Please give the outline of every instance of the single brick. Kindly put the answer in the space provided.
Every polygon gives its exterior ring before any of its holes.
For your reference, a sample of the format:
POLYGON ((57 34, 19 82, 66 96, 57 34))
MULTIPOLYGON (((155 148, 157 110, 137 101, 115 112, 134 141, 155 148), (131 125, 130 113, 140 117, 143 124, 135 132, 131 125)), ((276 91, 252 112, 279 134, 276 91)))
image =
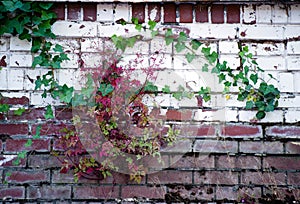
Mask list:
POLYGON ((221 135, 226 136, 235 137, 239 136, 244 137, 246 136, 251 137, 261 137, 262 135, 262 130, 261 126, 254 126, 238 124, 239 125, 227 125, 224 127, 222 129, 221 135))
POLYGON ((86 21, 96 21, 97 17, 97 4, 95 3, 85 3, 82 5, 83 9, 83 20, 86 21))
POLYGON ((32 135, 35 135, 36 133, 36 129, 40 126, 41 126, 40 133, 40 135, 62 135, 63 133, 62 129, 63 130, 66 129, 71 131, 75 130, 75 128, 74 126, 70 124, 58 123, 53 123, 49 122, 41 125, 37 125, 37 124, 32 125, 32 135))
POLYGON ((168 184, 172 183, 172 184, 176 183, 187 184, 191 184, 192 182, 192 172, 182 171, 177 171, 167 170, 163 170, 165 171, 160 171, 160 172, 148 175, 148 183, 159 184, 168 184))
POLYGON ((192 111, 190 110, 177 110, 171 109, 169 110, 168 110, 166 114, 167 118, 167 120, 175 120, 179 121, 186 120, 191 120, 192 118, 192 111))
POLYGON ((61 167, 61 162, 63 159, 64 158, 59 158, 55 156, 49 155, 29 155, 28 158, 28 166, 34 168, 46 168, 44 169, 50 168, 61 167))
POLYGON ((119 196, 119 187, 117 186, 75 186, 73 190, 75 200, 76 199, 111 199, 118 198, 119 196))
POLYGON ((3 186, 5 187, 0 187, 0 199, 5 199, 3 198, 10 199, 24 199, 25 195, 25 188, 23 187, 9 187, 3 186))
POLYGON ((0 104, 4 104, 17 105, 28 105, 29 103, 29 98, 25 96, 23 96, 19 98, 15 97, 1 97, 0 100, 0 104))
POLYGON ((40 198, 47 199, 70 199, 71 197, 71 186, 52 186, 42 185, 41 187, 31 186, 30 185, 27 189, 27 198, 30 199, 36 199, 40 198))
POLYGON ((287 142, 285 146, 286 148, 286 153, 291 154, 300 154, 300 143, 298 142, 287 142))
POLYGON ((170 158, 170 162, 171 166, 169 167, 173 168, 192 169, 212 168, 214 168, 214 157, 207 155, 202 155, 188 156, 180 157, 182 158, 178 159, 179 156, 172 156, 171 154, 170 158))
POLYGON ((56 13, 57 15, 57 20, 65 20, 65 4, 63 3, 55 3, 52 8, 52 11, 56 13))
POLYGON ((195 152, 208 153, 237 153, 238 148, 238 144, 236 141, 232 141, 214 140, 196 140, 195 144, 194 145, 194 150, 195 152))
POLYGON ((256 22, 256 5, 244 5, 243 8, 243 23, 248 24, 255 24, 256 22))
POLYGON ((10 111, 8 117, 9 120, 32 120, 45 119, 45 108, 33 108, 31 109, 27 109, 19 116, 14 114, 14 111, 10 111))
POLYGON ((266 128, 266 135, 268 136, 285 137, 300 137, 300 127, 298 126, 274 126, 266 128))
POLYGON ((161 4, 155 3, 149 3, 148 6, 148 18, 153 21, 158 22, 161 20, 161 4))
POLYGON ((237 172, 225 171, 202 171, 202 170, 198 172, 195 171, 194 176, 194 182, 197 184, 218 184, 216 185, 225 184, 230 185, 239 183, 238 182, 238 174, 237 172))
POLYGON ((179 4, 180 22, 181 23, 192 23, 193 21, 193 5, 191 4, 179 4))
POLYGON ((222 168, 231 169, 260 169, 261 167, 261 159, 260 157, 250 156, 235 156, 237 157, 229 156, 217 156, 216 159, 216 167, 219 168, 224 169, 222 168))
POLYGON ((8 152, 17 152, 33 150, 38 151, 45 152, 50 151, 50 141, 49 139, 45 140, 32 140, 32 144, 28 147, 25 147, 25 143, 26 144, 28 140, 26 139, 12 140, 14 139, 8 139, 6 140, 5 151, 8 152))
POLYGON ((227 16, 227 23, 240 23, 240 5, 239 5, 231 4, 233 5, 228 5, 226 6, 227 16))
POLYGON ((242 172, 241 175, 241 183, 243 184, 266 185, 284 185, 286 176, 285 173, 271 173, 263 172, 265 173, 257 172, 242 172))
POLYGON ((270 156, 263 159, 263 168, 270 168, 280 170, 299 170, 300 168, 300 158, 298 157, 282 156, 272 157, 270 156))
POLYGON ((28 124, 0 124, 0 134, 11 135, 27 135, 28 133, 28 124))
POLYGON ((240 143, 240 152, 245 153, 261 153, 278 154, 282 154, 283 152, 283 143, 278 142, 276 141, 272 142, 250 141, 243 141, 241 142, 240 143))
POLYGON ((145 21, 145 4, 143 3, 133 3, 132 6, 132 17, 137 18, 138 18, 138 22, 140 23, 144 23, 145 21))
POLYGON ((195 137, 212 136, 216 136, 216 129, 214 126, 208 125, 175 125, 175 130, 179 130, 180 132, 179 134, 185 137, 195 137))
POLYGON ((224 5, 212 5, 211 8, 211 19, 212 23, 224 23, 224 5))
POLYGON ((300 173, 298 172, 296 173, 288 173, 288 185, 293 185, 300 186, 300 173))
POLYGON ((10 172, 11 174, 10 176, 6 176, 5 180, 9 183, 16 183, 20 184, 29 183, 37 183, 46 182, 50 182, 50 175, 48 171, 31 171, 33 170, 28 171, 22 170, 23 171, 18 171, 10 172))
POLYGON ((157 199, 164 199, 164 198, 166 191, 165 187, 161 186, 156 187, 142 186, 122 186, 121 191, 121 197, 124 198, 134 198, 132 197, 138 198, 157 199))
POLYGON ((208 22, 209 18, 208 20, 208 6, 206 5, 197 4, 195 8, 195 16, 196 22, 198 22, 203 23, 208 22))
POLYGON ((176 4, 172 3, 165 3, 167 4, 163 4, 164 12, 164 23, 176 23, 176 4))
POLYGON ((67 19, 70 20, 80 20, 81 16, 81 4, 79 3, 68 3, 67 6, 68 13, 67 14, 67 19))

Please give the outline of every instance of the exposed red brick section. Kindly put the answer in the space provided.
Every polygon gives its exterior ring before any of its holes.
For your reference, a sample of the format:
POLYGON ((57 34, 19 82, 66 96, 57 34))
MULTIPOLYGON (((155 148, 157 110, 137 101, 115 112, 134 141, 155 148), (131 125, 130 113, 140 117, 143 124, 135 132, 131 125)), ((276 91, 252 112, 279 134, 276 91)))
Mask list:
MULTIPOLYGON (((46 168, 59 167, 61 166, 61 162, 58 157, 50 155, 29 155, 28 158, 28 166, 31 168, 46 168)), ((59 158, 62 159, 62 157, 59 158)))
POLYGON ((9 116, 8 114, 8 119, 13 120, 30 120, 45 119, 45 108, 29 108, 31 109, 27 109, 21 114, 23 115, 18 116, 14 114, 14 111, 10 111, 9 116))
POLYGON ((70 199, 71 197, 71 186, 54 186, 56 185, 51 186, 45 185, 40 186, 42 187, 30 186, 27 189, 27 198, 32 199, 42 198, 45 199, 70 199))
POLYGON ((132 6, 132 17, 138 18, 140 24, 141 23, 145 22, 145 4, 143 3, 133 3, 132 6))
POLYGON ((71 108, 55 108, 55 116, 57 120, 71 120, 73 117, 73 113, 71 108))
POLYGON ((205 172, 201 171, 199 172, 195 172, 194 175, 194 182, 198 184, 226 184, 231 185, 229 184, 234 184, 238 183, 238 174, 237 172, 225 171, 207 171, 205 172))
POLYGON ((176 23, 176 4, 172 3, 167 3, 163 5, 164 11, 164 18, 163 22, 166 23, 176 23))
POLYGON ((286 176, 285 173, 270 173, 264 172, 266 173, 256 172, 242 172, 241 181, 242 184, 246 184, 265 185, 284 185, 286 176))
POLYGON ((18 105, 28 105, 29 103, 29 99, 27 97, 23 96, 21 98, 11 97, 13 98, 7 97, 3 97, 1 98, 0 96, 0 104, 18 105))
POLYGON ((230 156, 217 156, 216 159, 216 167, 219 168, 233 169, 237 168, 242 169, 260 169, 261 167, 261 159, 260 157, 248 156, 240 156, 236 157, 230 156))
POLYGON ((204 23, 209 21, 208 14, 208 6, 206 5, 197 4, 195 7, 195 16, 196 22, 204 23))
POLYGON ((0 134, 11 135, 27 135, 28 133, 28 125, 26 124, 0 124, 0 134))
POLYGON ((8 139, 7 141, 6 139, 5 151, 8 152, 20 152, 25 150, 27 151, 31 150, 40 151, 50 151, 50 140, 32 140, 32 144, 30 147, 26 147, 24 146, 28 140, 26 139, 12 140, 14 139, 8 139))
POLYGON ((192 111, 190 110, 177 110, 172 109, 168 110, 166 114, 167 120, 174 120, 178 121, 185 120, 191 120, 192 116, 192 111))
POLYGON ((266 131, 267 136, 272 136, 285 137, 289 137, 300 136, 300 126, 272 126, 267 128, 266 131))
POLYGON ((227 16, 227 23, 240 23, 240 5, 228 5, 226 6, 227 16))
POLYGON ((257 126, 242 125, 238 124, 240 125, 226 125, 226 126, 222 128, 222 130, 221 134, 225 136, 234 136, 232 137, 238 136, 242 136, 240 137, 246 136, 257 137, 261 137, 262 135, 262 130, 261 126, 255 125, 257 126))
POLYGON ((65 20, 65 4, 63 3, 55 3, 52 10, 57 14, 57 19, 60 20, 65 20))
POLYGON ((157 187, 139 186, 123 186, 121 189, 121 197, 124 198, 131 198, 135 197, 140 198, 159 199, 164 199, 164 198, 166 191, 165 187, 157 187))
POLYGON ((151 174, 148 177, 148 183, 159 184, 168 184, 172 183, 172 184, 176 183, 187 184, 191 184, 192 182, 192 172, 184 171, 178 171, 164 170, 166 171, 161 171, 157 173, 151 174))
POLYGON ((109 199, 118 198, 119 196, 119 187, 117 186, 75 186, 73 192, 74 190, 74 198, 79 199, 109 199))
POLYGON ((247 153, 265 153, 282 154, 283 152, 283 143, 276 141, 272 142, 252 141, 242 141, 244 142, 240 142, 240 152, 247 153))
POLYGON ((242 197, 243 199, 244 194, 246 195, 245 197, 250 195, 254 198, 260 198, 261 196, 261 190, 259 187, 255 188, 243 188, 238 191, 234 188, 236 187, 226 187, 218 186, 216 189, 216 199, 219 200, 225 200, 223 199, 230 200, 240 201, 242 197))
POLYGON ((211 19, 212 23, 224 23, 224 5, 212 5, 211 8, 211 19))
POLYGON ((95 3, 84 3, 82 7, 83 7, 83 20, 86 21, 96 21, 97 17, 97 4, 95 3))
POLYGON ((159 22, 161 19, 161 4, 157 3, 149 3, 148 6, 148 18, 156 22, 159 22))
POLYGON ((27 171, 21 170, 23 171, 17 171, 11 172, 11 175, 6 177, 6 181, 9 183, 16 183, 20 184, 27 183, 35 183, 46 182, 50 182, 50 172, 44 171, 27 171))
POLYGON ((81 6, 81 4, 79 3, 68 3, 67 6, 68 13, 67 14, 67 19, 70 20, 80 20, 81 6))
POLYGON ((0 187, 0 197, 1 199, 6 197, 7 198, 20 199, 25 198, 25 188, 23 187, 11 187, 3 186, 5 187, 0 187))
POLYGON ((291 157, 289 156, 285 157, 281 156, 273 157, 270 156, 263 159, 263 167, 266 168, 274 168, 280 170, 299 170, 300 168, 300 157, 291 157))
POLYGON ((183 23, 192 23, 193 21, 193 5, 191 4, 179 4, 180 22, 183 23))
POLYGON ((194 147, 194 151, 196 152, 207 153, 237 153, 238 149, 238 143, 235 141, 230 141, 212 140, 197 140, 195 143, 194 147))

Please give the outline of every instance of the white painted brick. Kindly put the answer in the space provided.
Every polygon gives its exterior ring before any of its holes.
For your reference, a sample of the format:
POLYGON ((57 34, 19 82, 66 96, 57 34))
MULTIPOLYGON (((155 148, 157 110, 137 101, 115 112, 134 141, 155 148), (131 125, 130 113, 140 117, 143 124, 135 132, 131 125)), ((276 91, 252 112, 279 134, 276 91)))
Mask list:
POLYGON ((300 26, 298 25, 286 25, 285 28, 285 38, 287 39, 291 38, 295 38, 297 39, 300 35, 300 26))
POLYGON ((54 46, 53 47, 57 44, 61 45, 63 48, 64 52, 69 53, 79 53, 80 51, 80 45, 79 40, 70 38, 71 39, 60 38, 58 39, 52 39, 51 42, 52 42, 54 46))
POLYGON ((260 68, 264 69, 265 70, 286 70, 285 63, 285 61, 283 57, 279 56, 274 56, 270 57, 261 57, 257 58, 257 62, 260 68))
POLYGON ((100 53, 83 53, 81 56, 81 58, 83 62, 83 67, 86 68, 95 68, 101 66, 103 61, 102 54, 100 53))
POLYGON ((294 4, 296 5, 290 5, 290 21, 288 22, 293 23, 299 23, 300 21, 300 5, 298 4, 294 4))
POLYGON ((72 86, 72 88, 75 84, 74 74, 75 72, 74 70, 66 69, 59 69, 61 70, 57 70, 58 81, 60 85, 64 85, 65 84, 69 86, 69 87, 72 86))
POLYGON ((260 55, 266 56, 275 55, 283 55, 284 53, 284 43, 250 43, 248 47, 249 47, 249 52, 255 55, 261 56, 260 55))
POLYGON ((0 70, 0 90, 7 90, 8 86, 7 82, 8 82, 7 78, 8 70, 6 68, 2 68, 4 69, 0 70))
POLYGON ((226 122, 237 122, 238 120, 238 112, 237 110, 229 109, 225 109, 225 118, 226 122))
POLYGON ((256 14, 255 5, 244 5, 243 8, 243 22, 246 23, 255 23, 256 19, 256 14))
POLYGON ((263 78, 267 83, 271 85, 271 84, 275 86, 275 87, 279 87, 279 75, 278 71, 274 70, 275 71, 266 71, 262 73, 259 74, 259 77, 263 78), (273 76, 273 78, 270 77, 269 74, 273 76))
POLYGON ((130 6, 127 4, 117 4, 115 8, 114 21, 116 21, 120 19, 124 19, 126 22, 130 22, 131 21, 130 16, 130 6))
MULTIPOLYGON (((283 111, 281 110, 275 110, 272 112, 268 112, 266 113, 266 117, 258 121, 258 122, 267 123, 283 122, 283 111)), ((239 121, 244 122, 249 122, 254 119, 257 112, 255 111, 247 111, 241 110, 243 111, 239 111, 239 121)))
POLYGON ((171 101, 171 106, 175 108, 184 107, 194 107, 194 108, 198 107, 198 102, 196 98, 195 97, 191 98, 193 99, 185 98, 181 100, 178 100, 172 97, 171 98, 170 103, 171 101))
POLYGON ((291 41, 293 42, 288 42, 287 45, 287 53, 290 54, 300 54, 300 41, 291 41))
POLYGON ((294 72, 294 86, 295 92, 300 92, 300 72, 294 72))
POLYGON ((104 44, 102 39, 100 38, 84 38, 80 40, 81 47, 81 51, 84 52, 99 52, 103 51, 103 48, 104 44))
POLYGON ((290 56, 286 57, 287 59, 287 69, 290 70, 300 70, 300 56, 290 56))
POLYGON ((120 25, 121 24, 109 25, 103 25, 99 24, 98 26, 99 34, 100 37, 110 37, 114 35, 114 34, 122 36, 128 36, 141 35, 141 33, 140 33, 136 30, 134 25, 132 24, 128 24, 124 26, 120 25))
POLYGON ((237 42, 227 41, 220 41, 219 44, 219 50, 220 54, 238 54, 240 50, 239 51, 238 44, 237 42))
POLYGON ((294 74, 292 73, 279 73, 279 82, 280 80, 279 85, 280 85, 279 90, 282 92, 293 92, 294 90, 294 74))
POLYGON ((257 6, 256 11, 257 17, 256 21, 258 22, 256 23, 271 23, 272 21, 272 13, 271 6, 269 5, 259 5, 261 6, 257 6))
POLYGON ((78 23, 76 22, 58 21, 54 23, 52 27, 52 31, 55 35, 65 37, 96 37, 97 35, 97 26, 100 24, 96 22, 86 22, 88 21, 78 23))
POLYGON ((300 110, 287 110, 285 114, 285 122, 289 123, 293 123, 300 122, 300 116, 299 118, 300 110))
POLYGON ((232 69, 238 69, 236 68, 240 67, 240 60, 238 56, 236 55, 220 55, 220 62, 227 61, 227 66, 228 66, 232 69))
POLYGON ((10 40, 10 50, 13 51, 30 51, 31 49, 32 42, 30 42, 27 40, 21 40, 17 37, 11 37, 10 40))
POLYGON ((239 28, 240 33, 244 32, 245 34, 245 36, 240 36, 240 38, 245 39, 255 39, 260 40, 258 39, 275 40, 279 40, 283 39, 284 35, 284 26, 274 25, 263 25, 257 24, 255 25, 241 25, 240 30, 239 28))
POLYGON ((31 67, 32 63, 32 55, 24 54, 15 53, 11 53, 10 56, 10 67, 31 67))
POLYGON ((132 48, 130 47, 126 48, 125 53, 126 54, 145 54, 149 53, 149 43, 144 41, 140 41, 136 42, 134 46, 132 48))
MULTIPOLYGON (((162 54, 159 54, 155 56, 156 58, 156 62, 160 62, 160 68, 174 69, 174 67, 173 62, 174 64, 175 63, 175 59, 176 59, 178 58, 174 58, 174 62, 173 61, 172 56, 167 54, 166 55, 162 54)), ((176 65, 175 70, 177 67, 176 65)))
POLYGON ((219 96, 217 102, 217 106, 220 107, 224 106, 224 102, 225 104, 225 106, 231 108, 236 107, 240 108, 245 107, 245 102, 241 101, 238 101, 237 99, 237 95, 231 94, 230 92, 230 98, 227 100, 226 101, 223 95, 221 95, 219 96))
POLYGON ((296 95, 297 96, 291 96, 293 95, 289 96, 285 95, 282 94, 279 100, 279 107, 290 108, 288 107, 294 108, 298 108, 300 103, 300 96, 296 95))
POLYGON ((194 118, 192 118, 196 121, 227 121, 228 118, 228 121, 234 120, 233 117, 226 114, 226 110, 224 109, 220 109, 222 110, 211 110, 213 111, 205 110, 199 110, 195 111, 194 118))
POLYGON ((23 90, 24 86, 24 70, 22 69, 9 69, 8 72, 8 90, 23 90))
POLYGON ((165 42, 165 39, 160 37, 157 37, 152 40, 151 40, 150 44, 151 48, 151 53, 159 52, 160 53, 172 53, 172 44, 171 44, 167 46, 165 42))
POLYGON ((85 86, 87 79, 86 80, 87 73, 88 72, 81 69, 76 69, 78 70, 74 70, 73 76, 74 80, 74 89, 76 90, 80 90, 85 86))
POLYGON ((143 101, 147 106, 154 107, 171 107, 171 95, 169 94, 160 94, 156 96, 152 95, 146 95, 143 97, 143 101))
POLYGON ((78 62, 79 58, 77 54, 70 54, 72 53, 68 54, 68 56, 69 60, 65 61, 64 60, 61 64, 61 68, 77 68, 79 67, 79 63, 78 62))
POLYGON ((233 24, 191 24, 193 25, 189 25, 191 31, 190 36, 192 38, 213 38, 222 39, 235 38, 235 37, 237 34, 237 26, 233 24))
POLYGON ((98 4, 97 7, 97 21, 104 22, 112 22, 113 20, 113 4, 107 4, 103 3, 105 4, 98 4))
POLYGON ((50 104, 55 105, 61 105, 63 104, 58 101, 60 100, 56 100, 54 99, 49 95, 48 94, 46 98, 42 98, 42 96, 41 96, 43 92, 39 92, 35 91, 35 92, 30 93, 30 105, 38 106, 42 106, 42 107, 46 106, 50 104))
POLYGON ((7 51, 8 47, 8 39, 3 37, 4 38, 0 38, 0 52, 4 52, 7 51))
POLYGON ((148 57, 145 55, 138 56, 134 55, 127 55, 120 61, 119 65, 122 66, 127 69, 131 68, 138 69, 144 69, 149 67, 149 64, 148 57))
POLYGON ((36 77, 41 75, 41 73, 40 69, 36 68, 37 69, 27 69, 25 70, 24 87, 25 90, 34 90, 35 88, 35 80, 38 78, 36 77))
POLYGON ((287 23, 288 17, 287 9, 282 6, 278 5, 274 5, 272 8, 272 23, 287 23))

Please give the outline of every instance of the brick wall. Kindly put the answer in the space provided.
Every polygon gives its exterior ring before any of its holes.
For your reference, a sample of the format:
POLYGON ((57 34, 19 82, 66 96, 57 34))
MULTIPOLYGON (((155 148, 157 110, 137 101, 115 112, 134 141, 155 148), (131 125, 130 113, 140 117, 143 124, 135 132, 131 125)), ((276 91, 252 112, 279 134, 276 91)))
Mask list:
MULTIPOLYGON (((62 127, 74 128, 71 122, 71 111, 63 109, 61 105, 49 97, 41 99, 39 91, 34 91, 34 85, 31 80, 44 73, 43 68, 31 69, 32 57, 30 53, 31 43, 9 36, 1 36, 0 53, 2 70, 0 72, 0 89, 5 98, 0 102, 10 104, 14 108, 25 107, 27 111, 21 116, 14 116, 11 111, 7 116, 0 115, 0 199, 8 201, 49 202, 66 203, 97 202, 114 203, 116 199, 127 199, 136 198, 144 202, 223 201, 231 201, 238 200, 246 194, 259 198, 274 195, 281 199, 293 196, 300 201, 300 148, 299 144, 300 134, 299 120, 300 102, 300 4, 283 5, 279 4, 223 4, 183 3, 56 3, 55 7, 59 20, 53 27, 53 32, 59 37, 56 41, 63 44, 71 60, 63 64, 62 69, 56 72, 60 83, 75 85, 81 66, 94 67, 99 62, 101 46, 110 46, 107 38, 114 34, 125 34, 124 28, 132 30, 132 24, 122 28, 118 23, 119 18, 129 22, 132 16, 138 17, 140 22, 145 22, 149 19, 157 21, 162 28, 169 27, 187 31, 190 37, 206 41, 219 53, 222 60, 226 59, 232 67, 239 66, 238 51, 238 42, 248 46, 265 72, 263 78, 270 73, 278 79, 271 82, 280 88, 282 94, 278 108, 261 121, 254 123, 250 121, 256 113, 244 109, 242 104, 233 98, 225 102, 215 86, 212 102, 203 105, 208 109, 199 108, 197 101, 181 102, 175 106, 172 101, 166 104, 176 108, 166 112, 165 117, 169 120, 182 120, 189 121, 188 125, 177 123, 177 128, 184 130, 188 139, 184 147, 187 152, 180 160, 176 154, 163 153, 170 167, 146 176, 139 185, 131 182, 128 175, 115 173, 115 180, 108 178, 103 181, 83 180, 76 184, 71 174, 64 175, 59 173, 60 162, 50 152, 56 148, 56 139, 62 127), (42 125, 42 140, 34 140, 31 147, 24 147, 27 138, 35 134, 38 123, 42 125), (44 106, 49 103, 55 104, 55 119, 46 121, 43 115, 45 111, 44 106), (11 162, 18 152, 24 150, 35 150, 29 154, 16 166, 11 162), (7 176, 7 172, 11 172, 11 176, 7 176)), ((165 46, 163 51, 167 54, 162 65, 169 69, 169 75, 162 75, 164 80, 171 76, 178 67, 184 71, 191 68, 180 60, 180 56, 173 55, 173 48, 165 46)), ((145 43, 135 48, 147 54, 156 51, 159 38, 145 43)), ((124 56, 133 54, 129 49, 124 56)))

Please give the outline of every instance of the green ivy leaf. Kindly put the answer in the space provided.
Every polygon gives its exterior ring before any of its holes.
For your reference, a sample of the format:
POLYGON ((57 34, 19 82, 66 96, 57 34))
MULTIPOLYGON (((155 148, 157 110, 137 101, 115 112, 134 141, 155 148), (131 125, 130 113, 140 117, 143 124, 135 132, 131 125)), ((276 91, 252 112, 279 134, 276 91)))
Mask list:
POLYGON ((8 104, 0 104, 0 113, 4 113, 8 112, 10 107, 9 106, 8 104))
POLYGON ((162 92, 165 93, 169 94, 171 91, 170 90, 170 86, 166 85, 162 88, 162 92))
POLYGON ((109 84, 101 83, 99 89, 98 87, 98 92, 99 90, 102 94, 102 96, 105 96, 113 92, 114 88, 111 84, 109 84))
POLYGON ((154 82, 147 81, 144 87, 144 91, 154 93, 158 92, 158 87, 157 86, 152 83, 154 82))
POLYGON ((211 91, 210 87, 205 87, 207 88, 201 87, 199 92, 198 92, 201 97, 202 97, 205 102, 209 102, 207 101, 211 100, 211 94, 210 96, 211 91))
MULTIPOLYGON (((148 22, 149 28, 152 32, 156 26, 157 23, 155 21, 149 20, 148 22)), ((158 32, 158 31, 157 30, 157 32, 158 32)))
POLYGON ((14 110, 14 115, 19 116, 20 116, 25 112, 25 108, 19 108, 16 110, 14 110))
POLYGON ((172 37, 173 35, 172 29, 169 28, 169 30, 168 28, 165 34, 165 37, 172 37))
POLYGON ((72 87, 68 87, 65 83, 61 88, 60 86, 59 98, 62 102, 66 103, 70 103, 72 99, 73 95, 74 88, 72 87))
POLYGON ((178 39, 177 37, 178 42, 182 42, 187 40, 187 36, 185 32, 180 32, 179 35, 178 39))
POLYGON ((41 130, 42 126, 39 124, 36 128, 36 133, 33 137, 33 139, 39 139, 40 137, 41 130))
POLYGON ((176 52, 180 53, 182 51, 186 48, 185 44, 180 42, 177 42, 175 46, 176 52))
POLYGON ((255 85, 257 83, 258 79, 258 75, 256 74, 252 74, 250 75, 250 79, 255 85))
POLYGON ((39 5, 42 9, 47 10, 49 10, 53 5, 53 3, 40 3, 39 1, 39 5))
POLYGON ((197 50, 198 50, 198 48, 203 44, 199 41, 194 39, 194 40, 191 41, 192 49, 197 50))
POLYGON ((209 71, 208 66, 209 66, 206 62, 202 67, 202 71, 204 72, 208 72, 209 71))
POLYGON ((159 32, 157 31, 152 30, 151 33, 152 38, 153 38, 159 34, 159 32))
POLYGON ((247 101, 246 103, 246 107, 245 108, 249 110, 250 108, 251 110, 254 106, 254 105, 253 101, 247 101))
POLYGON ((48 105, 46 108, 45 116, 44 116, 46 120, 51 119, 55 118, 54 117, 53 112, 51 105, 48 105))
POLYGON ((165 40, 167 46, 171 44, 174 40, 172 37, 166 37, 165 40))
POLYGON ((60 45, 58 44, 57 43, 53 49, 54 52, 57 52, 62 53, 63 51, 63 47, 60 45))
POLYGON ((189 52, 189 54, 188 52, 185 56, 188 62, 191 63, 195 58, 195 54, 189 52))
POLYGON ((258 111, 256 114, 256 118, 260 120, 261 119, 263 119, 266 115, 265 111, 258 111))
POLYGON ((26 143, 25 142, 24 147, 31 147, 33 142, 32 141, 31 139, 28 139, 26 143))

